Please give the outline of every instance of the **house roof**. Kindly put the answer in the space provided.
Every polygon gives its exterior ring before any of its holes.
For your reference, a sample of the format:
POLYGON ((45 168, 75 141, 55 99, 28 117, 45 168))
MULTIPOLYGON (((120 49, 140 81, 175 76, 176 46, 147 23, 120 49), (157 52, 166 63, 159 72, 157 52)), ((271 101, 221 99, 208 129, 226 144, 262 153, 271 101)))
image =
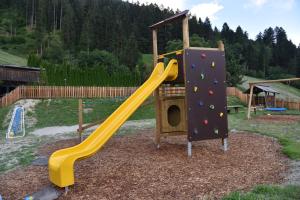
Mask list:
POLYGON ((157 23, 150 26, 149 27, 149 28, 154 29, 156 29, 166 24, 170 23, 179 19, 184 19, 182 18, 186 17, 189 12, 189 10, 184 10, 186 11, 183 11, 175 15, 161 21, 157 23))
POLYGON ((0 68, 7 68, 14 69, 18 69, 26 71, 38 71, 42 70, 40 68, 25 66, 20 66, 8 64, 0 64, 0 68))
MULTIPOLYGON (((279 92, 274 89, 270 86, 266 85, 255 85, 253 89, 253 93, 256 94, 260 94, 258 93, 265 92, 279 94, 279 92)), ((244 93, 249 94, 250 94, 250 87, 249 89, 244 92, 244 93)))

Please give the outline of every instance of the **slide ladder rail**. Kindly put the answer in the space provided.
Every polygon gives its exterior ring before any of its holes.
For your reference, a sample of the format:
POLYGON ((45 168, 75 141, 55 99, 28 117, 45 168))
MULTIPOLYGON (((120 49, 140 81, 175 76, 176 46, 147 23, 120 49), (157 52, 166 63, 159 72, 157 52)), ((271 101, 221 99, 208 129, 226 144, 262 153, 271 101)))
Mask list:
POLYGON ((60 187, 66 187, 74 184, 74 162, 78 159, 84 159, 89 157, 95 154, 111 137, 122 125, 138 108, 153 92, 164 80, 170 81, 175 80, 178 74, 178 64, 176 59, 171 59, 167 66, 164 70, 164 64, 160 62, 157 64, 148 80, 143 84, 121 105, 87 138, 81 143, 75 146, 68 148, 59 150, 53 153, 49 159, 49 165, 48 163, 50 181, 56 185, 60 187))

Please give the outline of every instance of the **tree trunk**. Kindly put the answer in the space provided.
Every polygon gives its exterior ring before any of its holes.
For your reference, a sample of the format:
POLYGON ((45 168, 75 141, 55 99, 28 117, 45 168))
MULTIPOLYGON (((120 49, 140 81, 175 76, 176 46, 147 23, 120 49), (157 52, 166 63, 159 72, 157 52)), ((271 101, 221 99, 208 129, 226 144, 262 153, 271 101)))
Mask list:
POLYGON ((63 11, 63 7, 62 9, 63 4, 62 0, 61 0, 61 4, 60 15, 60 26, 59 28, 61 31, 62 27, 62 19, 63 11))
POLYGON ((54 18, 53 25, 53 32, 55 32, 56 28, 56 6, 54 1, 53 6, 54 6, 53 13, 53 20, 54 18))
POLYGON ((32 0, 32 8, 31 15, 30 28, 32 29, 33 28, 34 20, 35 6, 35 0, 32 0))

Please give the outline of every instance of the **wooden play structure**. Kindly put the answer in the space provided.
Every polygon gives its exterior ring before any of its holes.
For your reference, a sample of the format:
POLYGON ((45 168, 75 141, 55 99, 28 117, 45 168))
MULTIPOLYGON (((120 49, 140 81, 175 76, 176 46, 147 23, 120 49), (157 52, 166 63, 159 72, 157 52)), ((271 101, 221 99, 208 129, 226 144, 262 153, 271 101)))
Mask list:
POLYGON ((227 150, 227 140, 228 134, 227 121, 225 71, 225 56, 223 43, 220 41, 217 48, 212 48, 190 47, 189 38, 188 11, 184 11, 170 18, 166 19, 151 26, 153 39, 153 62, 154 66, 165 59, 172 58, 177 58, 179 67, 177 79, 171 82, 166 81, 155 91, 156 109, 156 122, 155 143, 159 149, 160 143, 162 137, 181 135, 187 135, 188 143, 188 155, 191 156, 192 141, 196 141, 208 139, 214 139, 218 138, 222 139, 222 143, 225 151, 227 150), (158 45, 157 36, 159 28, 175 21, 182 21, 183 43, 183 49, 159 55, 158 52, 158 45), (180 90, 184 86, 184 91, 180 90))
POLYGON ((181 135, 183 134, 187 135, 188 147, 188 155, 191 156, 192 152, 192 142, 207 139, 222 139, 224 152, 227 150, 227 141, 228 133, 226 91, 225 72, 225 56, 223 43, 219 42, 219 48, 210 48, 190 47, 189 42, 188 19, 188 11, 185 11, 149 27, 153 30, 153 47, 155 68, 149 78, 129 97, 108 117, 83 141, 78 145, 56 151, 49 157, 49 178, 51 182, 60 187, 67 187, 74 184, 75 180, 74 171, 74 167, 75 161, 84 159, 92 156, 104 146, 107 142, 116 132, 151 95, 155 92, 156 106, 157 128, 155 136, 155 143, 159 148, 161 136, 181 135), (182 20, 183 24, 183 37, 184 49, 158 56, 157 39, 157 34, 158 28, 164 25, 177 20, 182 20), (171 87, 176 90, 177 86, 184 86, 185 89, 183 94, 176 92, 168 93, 165 87, 171 87))
MULTIPOLYGON (((251 117, 251 111, 254 110, 252 104, 253 106, 253 96, 255 93, 255 88, 258 88, 259 85, 270 83, 277 83, 281 82, 283 83, 285 82, 298 81, 300 80, 300 78, 289 78, 287 79, 283 79, 271 80, 257 81, 253 82, 249 82, 249 87, 250 92, 248 104, 247 119, 250 119, 251 117)), ((285 109, 283 108, 281 109, 273 109, 275 110, 282 111, 285 109)), ((275 103, 274 107, 276 107, 276 103, 275 103)), ((276 98, 275 101, 276 102, 276 98)))

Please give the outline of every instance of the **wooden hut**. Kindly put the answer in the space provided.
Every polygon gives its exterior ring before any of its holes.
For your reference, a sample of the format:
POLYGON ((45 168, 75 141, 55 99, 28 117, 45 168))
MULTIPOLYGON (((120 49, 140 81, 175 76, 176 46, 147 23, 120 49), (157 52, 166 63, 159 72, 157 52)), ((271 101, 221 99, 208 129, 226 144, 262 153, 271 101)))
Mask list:
POLYGON ((17 86, 21 85, 25 85, 34 83, 38 83, 40 80, 40 68, 27 67, 23 66, 9 65, 1 65, 0 63, 0 96, 3 96, 4 94, 9 92, 17 87, 17 86))
MULTIPOLYGON (((270 86, 266 85, 255 85, 253 89, 253 93, 255 96, 252 101, 252 105, 254 106, 257 105, 266 107, 276 107, 276 95, 280 93, 279 92, 275 90, 270 86), (262 94, 263 92, 263 96, 262 94)), ((249 89, 243 93, 250 94, 250 87, 249 89)))

